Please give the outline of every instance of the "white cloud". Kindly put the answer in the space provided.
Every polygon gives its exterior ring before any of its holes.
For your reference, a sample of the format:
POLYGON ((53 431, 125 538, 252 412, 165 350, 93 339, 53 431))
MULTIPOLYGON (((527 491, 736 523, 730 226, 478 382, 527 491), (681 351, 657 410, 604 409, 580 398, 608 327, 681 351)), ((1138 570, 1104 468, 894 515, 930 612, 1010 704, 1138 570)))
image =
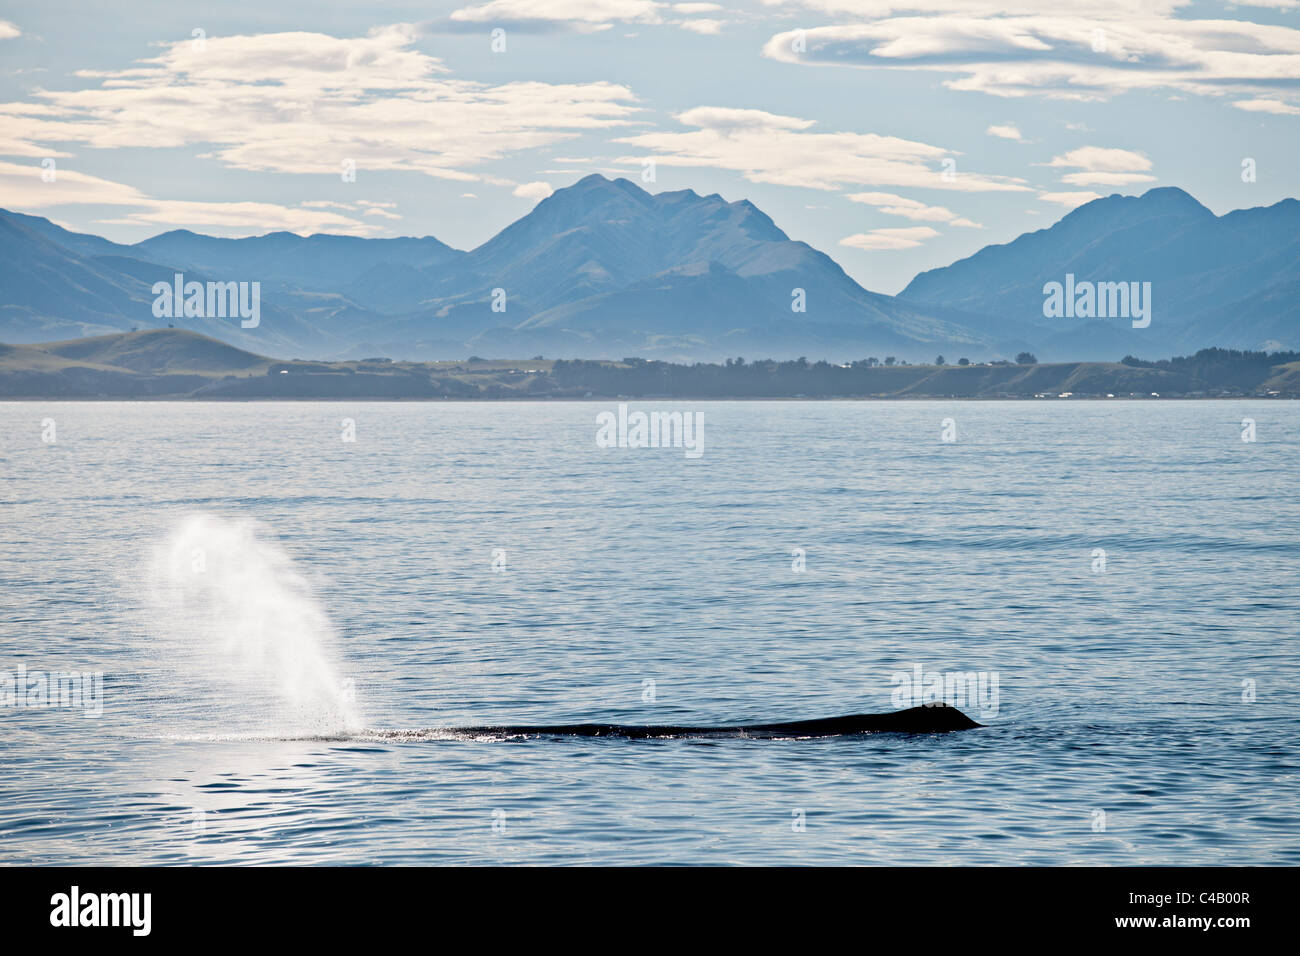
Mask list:
POLYGON ((1122 149, 1089 146, 1076 149, 1053 158, 1047 165, 1051 167, 1079 169, 1083 171, 1061 175, 1062 183, 1075 186, 1098 185, 1113 186, 1152 181, 1156 178, 1146 172, 1151 169, 1151 161, 1141 153, 1122 149))
POLYGON ((1060 177, 1063 184, 1074 186, 1120 186, 1143 182, 1154 181, 1155 177, 1149 175, 1134 173, 1079 172, 1067 174, 1060 177))
POLYGON ((101 83, 86 90, 40 91, 41 110, 24 103, 0 104, 6 133, 23 155, 47 155, 50 142, 82 144, 96 148, 213 145, 211 155, 228 166, 246 170, 339 175, 343 160, 354 160, 359 177, 372 170, 407 170, 452 180, 488 179, 474 168, 515 152, 552 144, 589 131, 627 124, 635 111, 629 89, 612 83, 562 84, 522 81, 493 85, 449 78, 442 62, 413 48, 414 30, 402 25, 377 28, 363 37, 338 38, 316 33, 286 33, 208 38, 204 49, 195 49, 188 40, 169 45, 162 54, 130 69, 76 74, 101 83), (11 116, 19 120, 16 131, 8 129, 11 116))
POLYGON ((548 183, 541 181, 536 181, 520 185, 513 190, 513 195, 530 200, 539 201, 548 197, 554 192, 553 187, 548 183))
POLYGON ((1264 98, 1233 102, 1233 106, 1239 109, 1254 112, 1261 112, 1280 115, 1300 115, 1300 107, 1293 106, 1275 99, 1265 99, 1264 98))
POLYGON ((490 0, 485 3, 473 4, 454 10, 443 24, 455 30, 473 27, 499 27, 531 32, 557 30, 591 33, 606 31, 618 24, 671 25, 699 33, 717 34, 725 21, 713 18, 691 19, 665 19, 665 14, 676 14, 689 17, 724 10, 721 5, 709 2, 668 3, 655 0, 490 0))
POLYGON ((98 220, 103 223, 126 225, 161 225, 182 227, 220 234, 253 235, 274 231, 286 231, 304 235, 320 232, 364 236, 372 235, 380 231, 382 227, 357 221, 343 216, 263 202, 205 202, 150 199, 148 208, 114 219, 98 220))
POLYGON ((393 211, 396 207, 396 203, 379 201, 359 200, 353 203, 348 203, 329 200, 308 200, 298 204, 301 208, 314 209, 338 209, 367 216, 400 221, 402 217, 393 211))
POLYGON ((527 26, 533 24, 547 24, 562 25, 585 32, 609 29, 615 23, 635 23, 656 24, 662 22, 661 13, 669 4, 645 0, 490 0, 490 2, 457 9, 450 16, 451 21, 459 23, 478 23, 499 26, 527 26))
POLYGON ((1043 201, 1059 204, 1072 209, 1078 206, 1096 199, 1101 198, 1100 194, 1088 191, 1079 192, 1041 192, 1038 198, 1043 201))
POLYGON ((726 21, 704 18, 682 20, 678 23, 683 29, 700 34, 713 35, 720 34, 726 21))
POLYGON ((0 161, 0 207, 27 210, 45 209, 62 205, 87 204, 142 205, 148 202, 148 197, 134 187, 89 175, 56 163, 53 182, 44 182, 42 178, 43 168, 37 164, 23 164, 0 161))
POLYGON ((52 113, 48 107, 38 104, 9 103, 0 105, 0 155, 32 157, 69 157, 74 154, 49 145, 66 139, 66 131, 59 123, 49 118, 52 113))
POLYGON ((848 247, 866 250, 888 250, 918 247, 926 240, 941 234, 930 227, 920 227, 890 228, 875 229, 869 232, 852 235, 839 240, 839 244, 848 247))
POLYGON ((990 125, 986 131, 987 135, 1010 140, 1021 141, 1022 135, 1019 129, 1013 124, 1004 124, 1002 125, 990 125))
POLYGON ((696 107, 677 115, 677 119, 685 125, 707 128, 727 133, 745 130, 805 130, 814 125, 817 121, 771 113, 764 110, 715 107, 696 107))
MULTIPOLYGON (((1061 10, 1060 0, 792 0, 761 0, 767 7, 797 5, 829 15, 862 19, 878 19, 905 12, 919 14, 942 14, 963 13, 974 16, 1027 15, 1052 13, 1061 10)), ((1150 16, 1167 15, 1191 0, 1072 0, 1071 9, 1082 15, 1093 17, 1120 16, 1150 16)), ((1297 0, 1279 0, 1286 4, 1297 0)))
POLYGON ((1086 0, 1062 13, 1062 5, 1044 0, 1012 0, 1006 4, 989 0, 906 0, 897 4, 869 0, 806 0, 804 5, 833 16, 850 16, 859 21, 775 34, 764 47, 764 56, 790 63, 921 70, 952 74, 945 86, 1007 97, 1036 96, 1099 100, 1133 89, 1164 89, 1209 96, 1271 88, 1291 94, 1294 77, 1300 74, 1300 29, 1239 19, 1195 20, 1172 17, 1188 0, 1086 0))
MULTIPOLYGON (((846 186, 905 186, 970 191, 1029 191, 1020 179, 966 172, 946 178, 940 174, 943 160, 960 154, 937 146, 871 133, 826 133, 810 131, 814 121, 757 110, 699 107, 676 116, 683 125, 696 128, 686 132, 649 132, 614 140, 641 148, 660 165, 717 168, 740 172, 748 181, 830 190, 846 186)), ((641 165, 642 156, 626 156, 616 161, 624 165, 641 165)))
POLYGON ((118 218, 98 220, 108 224, 181 226, 247 235, 281 230, 304 234, 325 231, 344 234, 371 235, 381 227, 336 213, 325 211, 319 200, 293 207, 263 202, 216 202, 171 200, 152 197, 133 187, 69 169, 58 168, 53 183, 41 181, 42 167, 0 161, 0 207, 31 211, 69 205, 108 205, 129 209, 118 218))
POLYGON ((15 38, 21 35, 21 31, 14 23, 0 19, 0 39, 6 39, 15 38))
POLYGON ((942 206, 929 206, 916 200, 881 192, 852 193, 847 197, 850 201, 871 205, 886 214, 899 216, 916 221, 940 222, 956 226, 972 228, 982 228, 979 224, 962 217, 942 206))

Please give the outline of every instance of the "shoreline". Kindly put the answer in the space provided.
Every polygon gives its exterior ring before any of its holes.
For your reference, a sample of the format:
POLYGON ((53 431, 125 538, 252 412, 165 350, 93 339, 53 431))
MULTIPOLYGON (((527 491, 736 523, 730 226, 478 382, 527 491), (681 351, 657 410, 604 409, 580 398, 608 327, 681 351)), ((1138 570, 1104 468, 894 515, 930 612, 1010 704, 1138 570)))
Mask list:
POLYGON ((881 363, 872 358, 843 363, 767 359, 685 364, 631 357, 620 360, 544 359, 490 359, 415 361, 374 358, 347 360, 280 359, 251 352, 187 330, 166 328, 47 343, 0 345, 0 401, 565 401, 1132 401, 1300 398, 1300 352, 1254 352, 1209 348, 1192 355, 1152 361, 1126 356, 1121 361, 1017 362, 1002 361, 962 365, 881 363))
POLYGON ((367 396, 288 397, 276 396, 250 397, 190 397, 172 396, 111 397, 99 396, 0 396, 0 404, 30 404, 51 402, 112 403, 257 404, 273 403, 324 404, 537 404, 541 403, 606 404, 613 402, 695 402, 718 403, 758 402, 857 403, 936 402, 1023 403, 1098 402, 1105 403, 1246 401, 1298 401, 1300 396, 1204 396, 1130 397, 1076 396, 1066 399, 1058 398, 955 396, 830 396, 822 397, 740 396, 730 397, 708 396, 589 396, 577 397, 540 395, 467 398, 461 397, 399 397, 367 396))

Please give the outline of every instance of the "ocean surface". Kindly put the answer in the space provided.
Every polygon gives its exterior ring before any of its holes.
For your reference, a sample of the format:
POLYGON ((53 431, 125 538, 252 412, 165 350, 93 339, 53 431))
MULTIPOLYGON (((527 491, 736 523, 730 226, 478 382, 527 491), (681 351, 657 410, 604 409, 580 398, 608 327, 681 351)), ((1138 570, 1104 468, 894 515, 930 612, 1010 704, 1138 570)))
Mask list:
POLYGON ((702 412, 704 449, 596 447, 596 416, 617 403, 386 404, 0 403, 0 673, 90 673, 81 705, 49 706, 17 687, 0 711, 0 864, 1300 864, 1300 542, 1300 403, 1275 401, 803 402, 630 403, 631 409, 702 412), (786 720, 897 709, 897 691, 920 672, 982 674, 997 697, 961 706, 985 728, 936 736, 869 735, 805 740, 476 738, 444 732, 460 725, 591 721, 697 724, 786 720))

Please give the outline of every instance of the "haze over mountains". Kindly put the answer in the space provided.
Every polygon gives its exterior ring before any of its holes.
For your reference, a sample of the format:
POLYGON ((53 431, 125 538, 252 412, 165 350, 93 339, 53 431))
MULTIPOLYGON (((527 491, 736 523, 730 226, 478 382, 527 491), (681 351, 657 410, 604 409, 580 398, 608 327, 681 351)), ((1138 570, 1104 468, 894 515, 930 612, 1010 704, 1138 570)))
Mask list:
POLYGON ((1114 360, 1128 353, 1154 358, 1210 346, 1271 350, 1300 348, 1300 202, 1292 200, 1217 217, 1181 189, 1156 188, 1140 197, 1109 196, 1081 206, 1050 227, 918 276, 895 298, 859 287, 829 256, 788 237, 754 204, 683 190, 652 195, 627 180, 591 175, 549 197, 483 245, 469 251, 455 250, 432 237, 389 239, 279 233, 244 239, 213 238, 178 229, 130 246, 67 231, 40 217, 0 211, 0 342, 45 342, 169 324, 154 317, 152 285, 182 271, 187 281, 261 281, 260 326, 243 330, 237 318, 178 317, 173 323, 263 354, 312 358, 460 359, 469 355, 613 358, 631 355, 682 361, 745 357, 853 359, 875 354, 928 362, 936 353, 975 360, 1011 357, 1025 349, 1045 360, 1114 360), (1134 330, 1128 320, 1048 319, 1043 317, 1043 285, 1071 273, 1079 280, 1152 282, 1152 326, 1134 330), (801 288, 806 311, 791 310, 801 288))

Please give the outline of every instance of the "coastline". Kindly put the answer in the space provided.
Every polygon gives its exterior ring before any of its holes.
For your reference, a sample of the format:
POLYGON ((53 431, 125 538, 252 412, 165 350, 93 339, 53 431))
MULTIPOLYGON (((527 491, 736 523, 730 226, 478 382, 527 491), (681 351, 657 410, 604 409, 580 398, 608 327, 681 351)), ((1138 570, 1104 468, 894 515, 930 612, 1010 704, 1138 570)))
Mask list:
POLYGON ((1300 353, 1203 349, 1194 355, 1150 361, 1128 356, 1117 362, 994 362, 961 365, 917 364, 869 359, 838 363, 797 359, 684 364, 638 358, 615 360, 552 359, 413 361, 373 358, 347 360, 279 359, 254 353, 185 329, 157 329, 49 343, 0 345, 0 401, 38 401, 676 401, 1123 401, 1300 398, 1300 353))

